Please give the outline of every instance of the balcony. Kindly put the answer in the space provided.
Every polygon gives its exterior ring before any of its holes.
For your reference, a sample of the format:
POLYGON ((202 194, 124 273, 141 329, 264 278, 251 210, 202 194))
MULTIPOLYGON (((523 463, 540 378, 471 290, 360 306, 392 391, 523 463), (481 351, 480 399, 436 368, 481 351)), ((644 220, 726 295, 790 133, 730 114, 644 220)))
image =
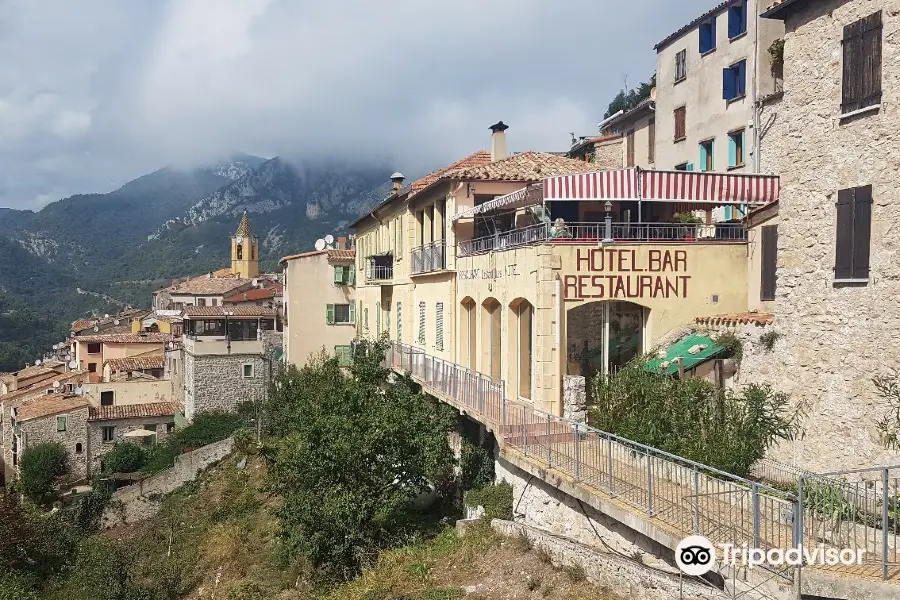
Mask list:
POLYGON ((240 354, 262 354, 264 350, 263 340, 254 338, 240 339, 231 339, 227 336, 211 335, 185 335, 183 339, 184 348, 187 353, 194 355, 217 355, 240 354))
POLYGON ((411 252, 412 268, 411 275, 430 273, 447 269, 445 241, 436 241, 419 247, 413 248, 411 252))
POLYGON ((518 228, 488 236, 457 242, 457 256, 461 257, 543 243, 564 244, 595 244, 601 241, 607 242, 694 243, 745 242, 747 238, 747 231, 744 223, 721 223, 709 225, 686 223, 619 223, 594 222, 590 223, 566 223, 560 231, 549 222, 518 228))
POLYGON ((390 282, 393 278, 393 265, 377 265, 369 264, 366 268, 366 282, 373 283, 390 282))

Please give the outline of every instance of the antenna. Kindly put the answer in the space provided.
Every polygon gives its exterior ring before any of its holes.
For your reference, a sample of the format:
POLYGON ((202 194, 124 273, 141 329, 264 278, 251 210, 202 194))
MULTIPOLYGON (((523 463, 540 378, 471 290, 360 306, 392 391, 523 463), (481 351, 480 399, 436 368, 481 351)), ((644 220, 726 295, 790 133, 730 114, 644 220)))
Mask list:
POLYGON ((324 239, 320 239, 316 241, 315 245, 315 249, 318 251, 324 250, 326 246, 326 243, 324 239))

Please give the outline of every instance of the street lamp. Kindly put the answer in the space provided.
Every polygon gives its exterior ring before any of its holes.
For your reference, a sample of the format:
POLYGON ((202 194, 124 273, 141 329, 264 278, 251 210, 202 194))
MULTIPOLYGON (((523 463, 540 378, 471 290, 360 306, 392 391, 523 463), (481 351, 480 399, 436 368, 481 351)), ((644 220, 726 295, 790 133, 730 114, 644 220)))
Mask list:
POLYGON ((603 242, 613 242, 612 235, 612 204, 608 199, 604 204, 605 214, 606 212, 605 221, 605 236, 603 242))

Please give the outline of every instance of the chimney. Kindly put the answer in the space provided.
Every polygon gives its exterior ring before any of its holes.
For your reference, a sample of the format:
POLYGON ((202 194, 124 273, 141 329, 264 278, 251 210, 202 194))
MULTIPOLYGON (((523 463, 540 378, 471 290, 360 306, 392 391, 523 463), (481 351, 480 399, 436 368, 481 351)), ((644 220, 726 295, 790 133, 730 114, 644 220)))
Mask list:
POLYGON ((337 240, 336 249, 340 250, 344 250, 346 246, 346 237, 338 237, 337 240))
POLYGON ((395 173, 391 175, 392 187, 392 192, 398 192, 402 187, 403 182, 405 178, 403 174, 399 172, 395 172, 395 173))
POLYGON ((506 137, 505 132, 509 127, 501 121, 489 127, 492 131, 491 146, 491 163, 506 158, 506 137))

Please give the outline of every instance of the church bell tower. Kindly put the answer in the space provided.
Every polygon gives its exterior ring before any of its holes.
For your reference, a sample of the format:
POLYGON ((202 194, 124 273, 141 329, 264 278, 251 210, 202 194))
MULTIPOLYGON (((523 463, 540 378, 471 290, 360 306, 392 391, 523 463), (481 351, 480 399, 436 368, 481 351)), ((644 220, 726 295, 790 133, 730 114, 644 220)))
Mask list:
POLYGON ((239 278, 256 278, 259 274, 258 239, 253 235, 247 214, 245 211, 235 234, 231 239, 231 269, 239 278))

